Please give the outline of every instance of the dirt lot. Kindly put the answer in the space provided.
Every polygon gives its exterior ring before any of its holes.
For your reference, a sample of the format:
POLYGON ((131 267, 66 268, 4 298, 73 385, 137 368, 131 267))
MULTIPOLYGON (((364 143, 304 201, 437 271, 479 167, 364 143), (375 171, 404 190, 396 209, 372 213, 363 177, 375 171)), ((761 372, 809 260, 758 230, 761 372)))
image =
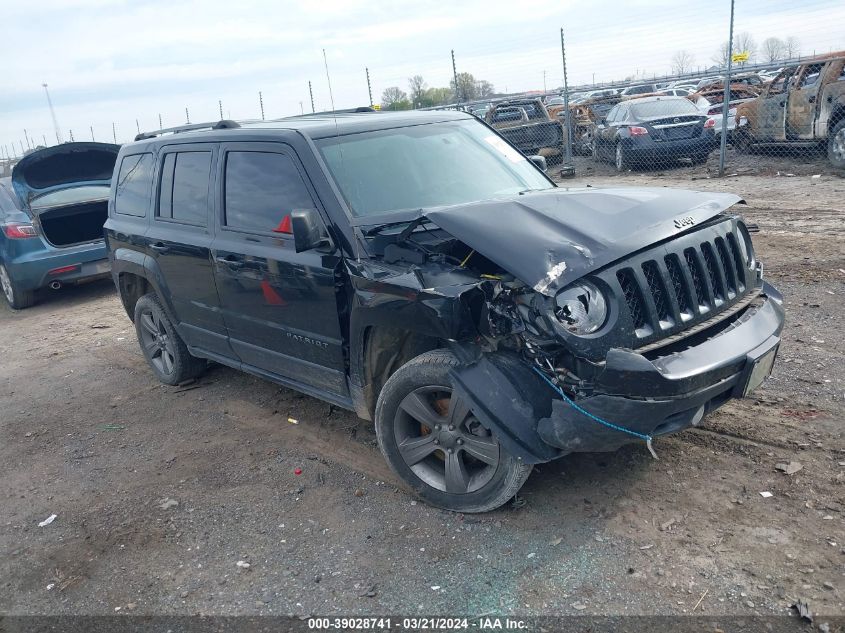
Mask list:
POLYGON ((413 500, 390 473, 377 450, 372 427, 347 412, 233 370, 215 366, 198 383, 182 388, 161 387, 144 365, 130 324, 109 282, 45 294, 39 306, 16 314, 0 306, 0 614, 218 613, 665 614, 783 614, 800 597, 818 614, 845 615, 845 446, 842 423, 845 410, 845 228, 845 179, 803 164, 782 177, 775 170, 707 180, 707 170, 594 177, 588 170, 571 184, 654 184, 738 192, 748 200, 747 217, 761 227, 755 239, 768 276, 785 294, 788 323, 774 376, 751 400, 730 403, 696 429, 657 441, 658 462, 639 444, 612 454, 576 455, 536 468, 516 503, 484 516, 463 516, 435 510, 413 500), (802 469, 788 476, 775 466, 797 461, 802 469), (43 528, 37 524, 54 513, 58 518, 43 528))

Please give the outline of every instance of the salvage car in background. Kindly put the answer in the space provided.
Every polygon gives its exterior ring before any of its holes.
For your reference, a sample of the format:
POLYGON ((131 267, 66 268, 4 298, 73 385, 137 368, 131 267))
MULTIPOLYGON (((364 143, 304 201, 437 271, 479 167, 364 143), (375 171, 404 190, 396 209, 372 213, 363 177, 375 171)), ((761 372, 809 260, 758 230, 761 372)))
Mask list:
MULTIPOLYGON (((689 96, 690 100, 705 114, 714 121, 713 128, 717 138, 721 136, 723 126, 722 122, 723 112, 724 87, 703 89, 689 96)), ((736 126, 736 110, 738 105, 747 101, 757 98, 758 94, 756 90, 750 88, 744 84, 731 84, 729 95, 728 125, 726 127, 729 140, 731 140, 736 126)))
POLYGON ((119 145, 86 142, 64 144, 35 151, 25 156, 13 168, 11 178, 0 180, 0 283, 3 296, 13 309, 27 308, 35 302, 35 290, 44 287, 59 288, 64 284, 108 276, 109 268, 104 243, 103 226, 107 217, 109 187, 119 145))
POLYGON ((486 122, 510 142, 526 156, 542 156, 547 159, 560 159, 564 154, 565 132, 562 122, 553 118, 540 98, 513 100, 501 102, 492 106, 485 116, 486 122))
POLYGON ((784 319, 781 295, 765 282, 734 194, 653 188, 561 189, 491 129, 467 113, 439 112, 315 115, 240 125, 227 121, 141 135, 121 151, 106 228, 113 277, 148 364, 158 380, 172 386, 202 373, 207 358, 318 397, 374 421, 378 444, 388 463, 413 491, 431 504, 459 512, 481 512, 499 507, 515 495, 536 465, 576 452, 610 451, 699 424, 704 416, 732 398, 743 397, 763 383, 774 363, 784 319))
POLYGON ((733 145, 740 151, 749 151, 755 148, 801 147, 816 148, 824 144, 830 163, 836 168, 845 169, 845 51, 811 59, 803 64, 786 68, 765 88, 760 96, 737 107, 738 125, 733 145))
POLYGON ((694 163, 703 163, 714 148, 713 120, 702 114, 689 99, 681 97, 647 97, 622 102, 615 106, 596 127, 593 138, 593 158, 598 161, 613 161, 619 172, 630 168, 657 165, 687 157, 694 163))

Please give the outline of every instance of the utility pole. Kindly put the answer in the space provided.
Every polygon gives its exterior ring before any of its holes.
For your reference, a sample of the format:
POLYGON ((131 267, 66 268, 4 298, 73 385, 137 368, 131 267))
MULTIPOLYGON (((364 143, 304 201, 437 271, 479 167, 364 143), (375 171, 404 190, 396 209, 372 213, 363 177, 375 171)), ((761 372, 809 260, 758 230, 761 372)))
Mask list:
POLYGON ((186 118, 186 124, 190 124, 190 119, 188 107, 185 108, 186 118))
POLYGON ((575 170, 572 160, 572 139, 571 112, 569 108, 569 98, 568 89, 567 70, 565 54, 565 45, 563 28, 560 29, 564 86, 564 107, 566 130, 565 163, 560 171, 561 176, 574 176, 575 170))
POLYGON ((303 102, 301 101, 299 101, 301 111, 301 115, 302 113, 304 116, 304 111, 303 102))
POLYGON ((113 139, 114 143, 117 144, 116 135, 116 129, 114 121, 113 123, 112 121, 113 139))
POLYGON ((31 149, 30 140, 28 136, 27 130, 24 127, 24 131, 26 143, 27 145, 27 149, 31 149))
POLYGON ((48 104, 50 111, 53 124, 58 144, 61 144, 63 141, 62 135, 60 129, 48 89, 48 84, 43 82, 42 87, 44 88, 48 104))
POLYGON ((73 134, 72 129, 69 130, 70 142, 74 142, 74 138, 73 134))
POLYGON ((140 130, 139 121, 136 117, 136 126, 137 134, 141 135, 140 134, 140 130))
POLYGON ((451 54, 453 70, 453 74, 455 86, 455 93, 456 101, 462 101, 460 94, 458 82, 458 78, 456 68, 455 54, 452 48, 451 54))
POLYGON ((309 80, 308 84, 311 103, 312 111, 313 114, 315 111, 313 92, 311 81, 309 80))
POLYGON ((162 118, 160 112, 158 115, 159 125, 159 129, 163 129, 162 118))
POLYGON ((546 82, 546 70, 544 70, 542 71, 543 75, 543 89, 544 95, 547 91, 546 82))
POLYGON ((265 116, 263 102, 263 96, 261 91, 259 91, 259 102, 260 106, 261 120, 263 121, 265 120, 265 116))
POLYGON ((94 133, 93 128, 93 126, 90 126, 90 130, 91 134, 92 142, 95 141, 94 133))
POLYGON ((223 118, 222 100, 218 100, 218 101, 220 120, 223 120, 224 116, 223 118))
POLYGON ((373 105, 373 101, 372 94, 371 85, 368 67, 365 68, 368 91, 370 107, 374 106, 373 105))
POLYGON ((729 106, 732 62, 734 15, 734 0, 731 0, 730 22, 729 31, 728 50, 726 76, 724 84, 724 89, 722 109, 722 127, 720 143, 719 165, 718 176, 724 177, 727 133, 727 125, 729 114, 729 106))

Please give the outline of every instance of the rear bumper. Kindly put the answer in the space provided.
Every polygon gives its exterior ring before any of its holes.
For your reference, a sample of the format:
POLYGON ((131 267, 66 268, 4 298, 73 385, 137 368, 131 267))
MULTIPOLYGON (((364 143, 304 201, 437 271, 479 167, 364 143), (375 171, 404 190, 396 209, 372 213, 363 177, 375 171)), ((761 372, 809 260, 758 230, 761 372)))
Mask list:
POLYGON ((55 280, 63 284, 109 276, 110 268, 104 241, 65 248, 46 247, 28 252, 20 253, 6 262, 7 269, 18 286, 23 290, 33 290, 47 286, 55 280), (60 269, 74 267, 64 271, 60 269))
MULTIPOLYGON (((633 351, 614 348, 608 353, 604 370, 595 381, 591 395, 577 401, 578 406, 594 416, 643 435, 660 436, 697 425, 703 417, 732 398, 743 397, 751 380, 761 379, 755 368, 772 360, 779 344, 784 318, 781 295, 772 287, 764 283, 764 301, 754 312, 740 318, 734 327, 707 341, 686 350, 651 360, 633 351)), ((631 435, 605 426, 591 419, 560 398, 523 362, 510 359, 505 362, 488 356, 470 366, 453 371, 455 389, 469 399, 477 417, 497 434, 508 451, 529 463, 542 462, 574 452, 601 452, 615 450, 623 445, 643 440, 631 435)))
POLYGON ((647 160, 652 161, 663 158, 676 158, 687 157, 711 151, 714 147, 715 137, 710 131, 706 131, 702 136, 690 139, 656 141, 650 138, 622 139, 623 146, 632 161, 647 160))

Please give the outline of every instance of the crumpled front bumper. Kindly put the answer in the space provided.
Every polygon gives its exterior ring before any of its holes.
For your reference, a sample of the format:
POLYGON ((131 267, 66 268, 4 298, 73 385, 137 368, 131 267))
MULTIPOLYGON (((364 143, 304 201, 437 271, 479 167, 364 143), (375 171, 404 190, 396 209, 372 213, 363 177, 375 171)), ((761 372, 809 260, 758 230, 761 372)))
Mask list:
MULTIPOLYGON (((613 348, 607 356, 605 368, 595 381, 593 394, 577 401, 578 406, 595 416, 643 435, 660 436, 698 424, 703 417, 732 398, 743 397, 757 361, 769 362, 776 353, 784 321, 781 295, 771 285, 763 284, 761 305, 749 316, 716 337, 682 351, 650 360, 634 351, 613 348)), ((642 440, 635 436, 605 426, 589 418, 558 397, 526 363, 489 357, 453 372, 454 388, 473 403, 473 411, 479 419, 496 433, 506 450, 529 463, 541 462, 570 453, 612 451, 625 444, 642 440)))

